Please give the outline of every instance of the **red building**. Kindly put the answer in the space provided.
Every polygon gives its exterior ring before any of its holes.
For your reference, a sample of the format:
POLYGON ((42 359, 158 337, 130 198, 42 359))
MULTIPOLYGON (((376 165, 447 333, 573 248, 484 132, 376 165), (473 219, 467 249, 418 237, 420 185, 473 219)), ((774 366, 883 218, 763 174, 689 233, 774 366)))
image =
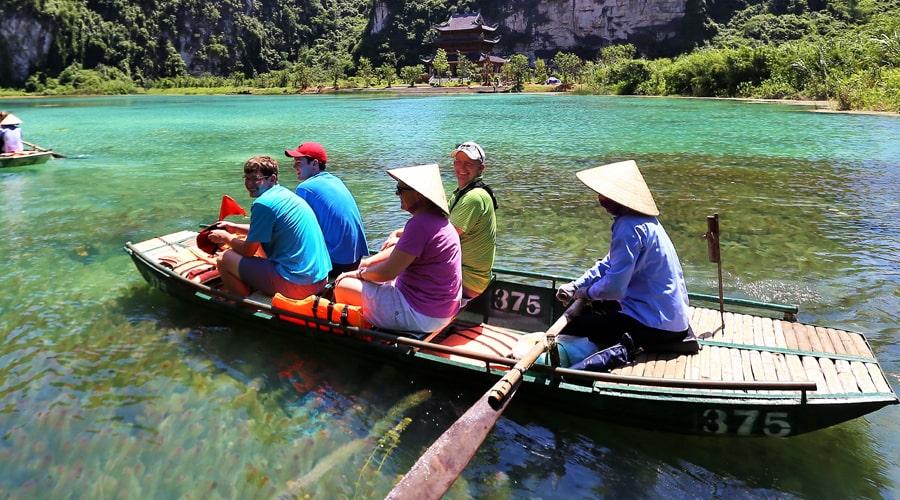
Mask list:
MULTIPOLYGON (((459 61, 457 54, 460 53, 472 62, 476 64, 478 73, 499 73, 506 59, 492 54, 493 49, 500 39, 496 32, 498 25, 486 25, 479 11, 473 13, 453 14, 446 23, 435 26, 439 36, 433 41, 438 48, 446 51, 451 73, 455 75, 459 61)), ((433 73, 432 63, 434 55, 422 59, 428 68, 430 73, 433 73)))

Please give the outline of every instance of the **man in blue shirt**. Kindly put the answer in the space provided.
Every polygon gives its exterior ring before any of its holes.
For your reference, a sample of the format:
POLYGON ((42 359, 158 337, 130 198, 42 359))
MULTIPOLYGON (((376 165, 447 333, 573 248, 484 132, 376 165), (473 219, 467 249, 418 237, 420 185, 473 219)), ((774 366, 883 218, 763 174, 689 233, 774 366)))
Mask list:
POLYGON ((649 348, 683 340, 688 335, 689 325, 688 297, 682 269, 675 248, 657 217, 659 212, 651 194, 635 162, 630 160, 577 172, 578 179, 598 194, 598 201, 614 218, 609 253, 579 278, 559 289, 557 297, 565 302, 572 298, 584 298, 588 301, 613 301, 618 303, 618 310, 599 314, 585 314, 574 319, 561 333, 587 337, 601 348, 620 342, 624 332, 629 333, 637 347, 649 348))
POLYGON ((332 271, 329 276, 332 279, 341 273, 356 270, 363 256, 368 255, 368 246, 360 213, 356 201, 344 183, 337 177, 326 171, 327 155, 323 146, 315 142, 305 142, 293 150, 285 150, 285 155, 294 159, 293 167, 300 182, 295 193, 305 200, 315 213, 325 239, 332 265, 332 271))
POLYGON ((285 187, 278 185, 278 162, 269 156, 255 156, 245 163, 243 176, 246 190, 253 199, 250 224, 237 224, 220 220, 209 234, 210 241, 218 245, 228 244, 231 248, 218 256, 217 265, 226 288, 236 295, 247 296, 257 290, 269 295, 279 293, 291 298, 302 298, 319 293, 324 289, 330 268, 330 260, 324 238, 312 210, 307 203, 285 187), (247 235, 243 239, 235 235, 247 235))

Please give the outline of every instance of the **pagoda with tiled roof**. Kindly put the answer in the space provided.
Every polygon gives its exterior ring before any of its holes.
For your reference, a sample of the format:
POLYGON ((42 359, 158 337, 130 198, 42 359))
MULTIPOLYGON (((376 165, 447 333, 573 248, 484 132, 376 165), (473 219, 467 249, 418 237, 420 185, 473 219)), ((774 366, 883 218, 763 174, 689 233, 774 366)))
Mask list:
MULTIPOLYGON (((436 46, 446 52, 451 71, 455 75, 458 62, 456 54, 460 53, 481 68, 489 61, 493 67, 493 71, 497 73, 507 59, 492 55, 493 48, 500 41, 500 36, 496 34, 498 24, 489 25, 485 23, 480 11, 452 15, 446 23, 435 26, 438 35, 434 42, 436 46)), ((433 56, 422 59, 430 68, 433 56)))

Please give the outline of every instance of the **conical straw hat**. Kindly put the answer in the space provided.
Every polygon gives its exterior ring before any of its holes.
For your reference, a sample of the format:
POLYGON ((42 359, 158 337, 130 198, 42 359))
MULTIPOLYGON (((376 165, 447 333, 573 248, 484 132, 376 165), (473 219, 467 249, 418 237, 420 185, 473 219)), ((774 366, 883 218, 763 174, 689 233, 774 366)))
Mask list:
POLYGON ((0 126, 5 125, 19 125, 23 121, 13 114, 9 113, 0 123, 0 126))
POLYGON ((427 164, 415 166, 399 168, 388 170, 387 173, 396 180, 407 185, 432 202, 442 210, 444 214, 449 215, 449 210, 445 192, 440 173, 438 164, 427 164))
POLYGON ((634 160, 614 163, 577 172, 576 177, 589 188, 601 195, 635 211, 652 216, 658 216, 659 212, 652 195, 634 160))

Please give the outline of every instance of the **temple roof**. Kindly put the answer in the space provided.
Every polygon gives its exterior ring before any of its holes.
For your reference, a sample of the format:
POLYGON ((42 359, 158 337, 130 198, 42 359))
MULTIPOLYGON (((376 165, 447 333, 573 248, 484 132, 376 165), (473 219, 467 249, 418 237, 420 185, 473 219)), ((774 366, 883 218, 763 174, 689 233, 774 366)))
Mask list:
MULTIPOLYGON (((502 57, 484 53, 485 52, 466 54, 465 57, 477 64, 484 64, 485 61, 489 61, 494 64, 505 64, 508 60, 502 57)), ((427 64, 431 64, 434 59, 434 55, 428 56, 420 56, 421 61, 427 64)), ((449 63, 454 64, 458 63, 458 59, 456 54, 448 54, 447 58, 449 63)))
POLYGON ((434 26, 439 31, 460 31, 478 29, 485 31, 496 31, 498 24, 490 25, 485 25, 482 17, 480 11, 473 12, 475 13, 470 12, 458 14, 452 14, 449 20, 445 24, 434 26))
POLYGON ((487 54, 482 53, 481 56, 477 62, 480 63, 484 63, 488 59, 491 63, 498 64, 504 64, 509 61, 505 58, 493 55, 487 54))
POLYGON ((435 40, 436 44, 458 45, 458 44, 470 42, 480 42, 490 44, 495 44, 499 42, 502 37, 498 35, 496 38, 490 39, 486 39, 482 33, 471 37, 442 37, 435 40))

